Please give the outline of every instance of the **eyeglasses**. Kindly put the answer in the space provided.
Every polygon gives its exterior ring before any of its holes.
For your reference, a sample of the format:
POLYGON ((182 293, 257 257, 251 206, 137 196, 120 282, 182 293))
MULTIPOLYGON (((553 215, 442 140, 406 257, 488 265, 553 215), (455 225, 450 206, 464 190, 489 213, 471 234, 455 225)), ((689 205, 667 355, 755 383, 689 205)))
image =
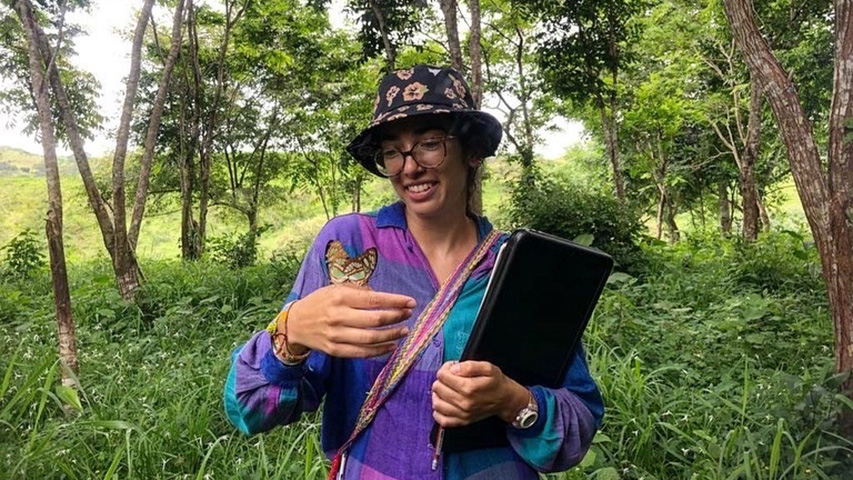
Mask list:
POLYGON ((443 163, 446 157, 446 140, 456 138, 456 137, 448 135, 439 137, 433 137, 421 140, 415 143, 409 151, 403 151, 393 147, 381 148, 374 154, 374 159, 378 172, 387 177, 392 177, 400 174, 404 169, 406 157, 410 156, 421 167, 427 169, 437 168, 443 163))

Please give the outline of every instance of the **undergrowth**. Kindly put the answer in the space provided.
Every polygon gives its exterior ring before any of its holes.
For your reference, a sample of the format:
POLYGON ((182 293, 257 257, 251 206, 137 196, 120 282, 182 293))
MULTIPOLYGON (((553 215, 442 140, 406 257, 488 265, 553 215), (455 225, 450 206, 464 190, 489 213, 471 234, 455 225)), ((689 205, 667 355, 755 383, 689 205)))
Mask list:
MULTIPOLYGON (((813 249, 795 232, 764 235, 756 246, 710 237, 690 238, 672 247, 656 244, 644 247, 644 270, 636 276, 613 275, 585 337, 591 368, 605 398, 606 412, 603 426, 583 464, 569 472, 548 476, 554 479, 849 479, 853 442, 834 433, 836 412, 850 407, 838 390, 841 379, 833 376, 832 327, 813 249)), ((0 285, 0 477, 35 479, 186 479, 241 478, 323 479, 328 468, 319 447, 319 417, 311 415, 297 425, 247 439, 228 423, 223 413, 222 390, 232 349, 267 322, 281 304, 299 265, 295 258, 288 256, 236 271, 217 263, 143 262, 147 280, 137 303, 124 303, 116 293, 109 264, 101 259, 70 267, 73 310, 78 334, 80 411, 66 415, 57 392, 58 365, 49 278, 43 270, 27 280, 8 277, 0 285)))

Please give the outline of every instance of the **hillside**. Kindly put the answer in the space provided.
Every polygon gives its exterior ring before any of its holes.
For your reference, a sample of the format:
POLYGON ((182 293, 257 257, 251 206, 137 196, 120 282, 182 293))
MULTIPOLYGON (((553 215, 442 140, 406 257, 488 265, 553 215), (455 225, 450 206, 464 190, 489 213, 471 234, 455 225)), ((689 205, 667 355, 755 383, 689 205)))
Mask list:
MULTIPOLYGON (((44 177, 44 163, 42 155, 32 153, 19 149, 6 146, 0 146, 0 177, 44 177)), ((78 171, 73 157, 62 156, 57 159, 61 175, 76 175, 78 171)))

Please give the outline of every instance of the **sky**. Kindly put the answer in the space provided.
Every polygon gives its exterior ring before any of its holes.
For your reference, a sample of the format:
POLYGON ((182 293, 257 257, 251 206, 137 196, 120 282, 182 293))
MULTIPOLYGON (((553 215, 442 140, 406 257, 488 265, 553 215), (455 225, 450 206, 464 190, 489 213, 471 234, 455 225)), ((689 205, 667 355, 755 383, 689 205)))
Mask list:
MULTIPOLYGON (((131 42, 128 34, 123 36, 121 31, 130 32, 135 24, 131 13, 141 5, 140 0, 93 0, 90 12, 75 12, 69 15, 69 20, 81 26, 86 35, 80 35, 75 39, 77 56, 71 60, 77 66, 93 74, 102 85, 98 101, 99 111, 105 118, 103 129, 94 139, 86 142, 86 150, 89 155, 98 156, 111 151, 115 145, 114 135, 124 96, 124 78, 128 75, 131 42)), ((582 140, 583 130, 579 123, 558 117, 554 123, 561 131, 547 134, 545 141, 537 148, 537 153, 548 159, 556 158, 562 155, 568 147, 582 140)), ((20 133, 20 121, 15 125, 8 125, 10 119, 4 119, 0 124, 0 146, 9 146, 40 154, 41 148, 35 137, 20 133)), ((330 16, 333 26, 343 28, 353 26, 343 11, 344 0, 332 0, 330 16)), ((155 7, 155 16, 158 20, 158 29, 162 30, 170 25, 171 12, 155 7)), ((484 107, 486 111, 502 120, 504 116, 500 112, 484 107)), ((58 153, 62 155, 70 155, 70 150, 60 147, 58 153)), ((484 104, 495 104, 486 96, 484 104)))

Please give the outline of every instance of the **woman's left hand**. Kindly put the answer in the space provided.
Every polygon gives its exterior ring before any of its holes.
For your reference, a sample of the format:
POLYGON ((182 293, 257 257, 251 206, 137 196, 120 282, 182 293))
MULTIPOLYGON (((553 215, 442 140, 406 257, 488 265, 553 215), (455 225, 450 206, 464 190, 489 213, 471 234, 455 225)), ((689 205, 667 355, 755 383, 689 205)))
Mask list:
POLYGON ((518 412, 528 404, 529 394, 527 389, 503 374, 498 367, 488 362, 473 361, 447 362, 437 371, 437 378, 432 387, 433 416, 437 423, 443 427, 458 427, 470 424, 493 415, 497 415, 508 423, 512 422, 518 412))

